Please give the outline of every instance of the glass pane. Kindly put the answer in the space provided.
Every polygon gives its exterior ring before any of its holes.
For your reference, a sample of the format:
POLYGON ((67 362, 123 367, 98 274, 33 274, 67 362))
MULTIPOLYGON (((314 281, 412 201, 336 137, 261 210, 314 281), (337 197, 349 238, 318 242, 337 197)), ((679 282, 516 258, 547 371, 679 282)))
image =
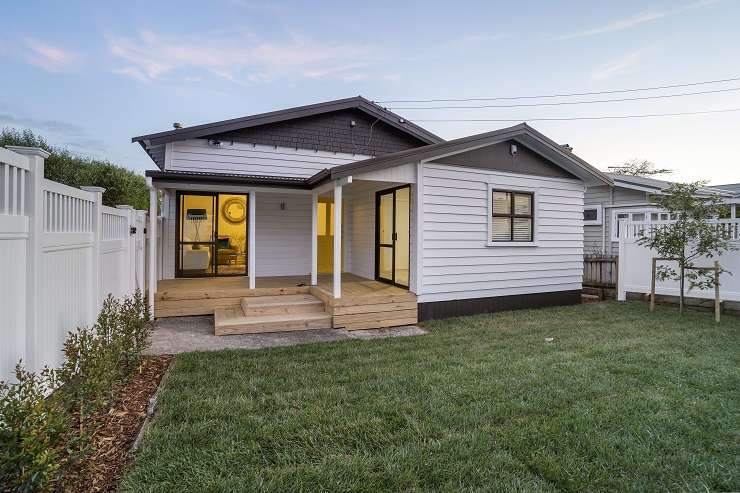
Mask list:
POLYGON ((511 241, 511 218, 507 217, 492 217, 492 241, 511 241))
POLYGON ((180 258, 181 274, 186 277, 210 276, 214 274, 213 251, 213 244, 182 244, 180 250, 180 258))
POLYGON ((721 219, 727 219, 731 218, 731 209, 730 205, 729 205, 724 204, 719 207, 719 213, 718 218, 721 219))
POLYGON ((388 280, 392 280, 392 247, 379 247, 379 256, 378 273, 380 278, 383 278, 388 280))
POLYGON ((532 198, 530 195, 518 194, 514 194, 514 214, 521 215, 532 215, 532 198))
POLYGON ((181 227, 180 236, 182 242, 210 242, 214 241, 214 205, 215 197, 207 195, 202 196, 196 195, 181 195, 181 217, 180 223, 181 227))
POLYGON ((629 215, 625 213, 621 213, 617 214, 617 219, 621 220, 622 219, 628 219, 629 215))
POLYGON ((395 282, 408 287, 409 277, 409 253, 410 237, 409 233, 410 203, 410 188, 403 188, 396 191, 396 231, 395 254, 395 282))
POLYGON ((492 192, 492 210, 494 214, 511 214, 511 194, 507 192, 492 192))
POLYGON ((669 214, 667 213, 661 213, 660 216, 660 220, 665 221, 669 219, 669 214))
POLYGON ((659 214, 657 213, 651 213, 651 220, 653 221, 657 221, 659 218, 659 214))
POLYGON ((532 219, 528 218, 514 218, 514 234, 513 241, 524 242, 528 242, 532 241, 532 219))
POLYGON ((326 209, 327 204, 323 202, 319 202, 317 205, 317 236, 325 236, 327 228, 326 227, 327 214, 326 209))
POLYGON ((598 218, 598 213, 597 209, 585 209, 584 212, 584 220, 587 221, 596 221, 598 218))
POLYGON ((247 195, 219 194, 218 199, 218 236, 216 242, 216 258, 218 274, 244 275, 246 273, 247 257, 247 195))
POLYGON ((380 200, 379 222, 380 240, 380 244, 392 244, 393 238, 393 193, 381 195, 380 200))
POLYGON ((329 225, 329 235, 332 236, 334 235, 334 204, 333 202, 329 204, 329 210, 328 214, 327 221, 329 225))
POLYGON ((635 221, 644 221, 645 219, 645 214, 643 213, 633 213, 632 216, 632 220, 635 221))

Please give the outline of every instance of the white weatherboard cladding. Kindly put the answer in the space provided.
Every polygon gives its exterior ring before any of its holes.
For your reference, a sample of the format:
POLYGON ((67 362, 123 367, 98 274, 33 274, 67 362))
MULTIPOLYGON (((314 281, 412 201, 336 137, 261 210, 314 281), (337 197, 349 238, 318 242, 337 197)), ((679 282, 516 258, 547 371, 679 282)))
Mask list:
POLYGON ((192 139, 170 143, 167 147, 166 170, 179 171, 219 173, 232 173, 250 175, 260 175, 298 177, 309 177, 324 169, 373 157, 360 154, 339 153, 282 147, 224 141, 218 146, 210 145, 206 139, 192 139))
POLYGON ((423 195, 424 205, 422 277, 423 284, 418 302, 427 302, 560 291, 581 289, 583 244, 583 204, 584 186, 581 181, 433 164, 424 164, 423 169, 423 195), (488 187, 504 189, 526 189, 537 193, 535 208, 537 246, 487 246, 488 232, 488 187))
POLYGON ((258 193, 256 199, 257 204, 255 221, 256 233, 256 276, 309 275, 311 268, 310 252, 311 224, 311 194, 300 195, 277 193, 258 193), (285 203, 285 208, 281 210, 281 203, 285 203))
POLYGON ((353 179, 358 180, 379 181, 384 182, 407 183, 416 183, 416 163, 409 163, 407 164, 377 170, 354 174, 353 179))
POLYGON ((347 239, 345 251, 345 266, 349 272, 365 278, 374 279, 375 275, 374 257, 375 253, 375 192, 370 190, 364 190, 359 192, 349 193, 344 203, 347 208, 348 219, 345 223, 345 238, 347 239))
MULTIPOLYGON (((278 192, 257 192, 255 225, 256 229, 256 271, 258 276, 305 275, 310 272, 310 252, 311 212, 310 207, 311 195, 278 192)), ((164 265, 162 269, 164 279, 175 278, 176 206, 176 194, 174 190, 167 190, 166 211, 167 215, 163 248, 164 265)))

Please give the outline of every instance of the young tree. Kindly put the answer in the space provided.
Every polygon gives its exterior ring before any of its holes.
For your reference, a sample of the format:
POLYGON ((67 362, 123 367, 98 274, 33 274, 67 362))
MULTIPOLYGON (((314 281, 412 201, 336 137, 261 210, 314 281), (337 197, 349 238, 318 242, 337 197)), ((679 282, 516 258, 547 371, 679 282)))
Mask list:
POLYGON ((633 159, 620 166, 610 166, 609 168, 620 174, 624 175, 646 177, 672 173, 673 170, 665 168, 656 168, 654 163, 648 160, 643 160, 633 159))
POLYGON ((730 243, 729 235, 712 221, 720 215, 722 208, 721 199, 716 195, 698 195, 699 190, 707 183, 702 182, 676 183, 668 187, 663 194, 653 197, 653 202, 676 218, 674 222, 655 228, 650 234, 640 237, 637 242, 656 251, 661 257, 675 259, 678 263, 678 269, 663 265, 659 266, 656 273, 657 279, 662 280, 670 279, 680 281, 679 312, 683 313, 686 280, 689 284, 689 288, 709 289, 715 287, 715 280, 712 272, 691 269, 696 261, 704 257, 710 258, 718 256, 724 252, 738 249, 730 243))

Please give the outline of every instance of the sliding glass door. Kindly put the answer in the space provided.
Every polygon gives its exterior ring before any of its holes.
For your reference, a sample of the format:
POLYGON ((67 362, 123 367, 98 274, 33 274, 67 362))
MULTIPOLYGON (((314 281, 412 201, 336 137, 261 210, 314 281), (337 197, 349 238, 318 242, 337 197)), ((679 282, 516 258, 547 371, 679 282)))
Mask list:
POLYGON ((248 207, 247 196, 243 194, 221 194, 209 192, 177 192, 177 203, 176 277, 199 277, 241 275, 247 275, 247 215, 248 207))
POLYGON ((407 185, 397 188, 378 192, 376 198, 376 279, 407 288, 409 284, 410 224, 410 189, 407 185))

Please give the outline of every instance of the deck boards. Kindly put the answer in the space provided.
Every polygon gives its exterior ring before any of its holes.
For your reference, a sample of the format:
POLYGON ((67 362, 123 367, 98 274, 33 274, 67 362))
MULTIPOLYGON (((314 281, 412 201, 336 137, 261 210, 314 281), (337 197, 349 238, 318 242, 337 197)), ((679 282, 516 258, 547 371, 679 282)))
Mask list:
POLYGON ((324 302, 326 312, 332 315, 334 327, 355 330, 413 324, 417 322, 417 303, 415 294, 395 286, 345 273, 342 277, 342 299, 332 298, 332 275, 320 275, 318 286, 309 286, 310 276, 257 277, 255 289, 249 289, 249 277, 240 277, 162 280, 158 284, 158 291, 155 297, 155 316, 163 317, 213 314, 216 308, 239 308, 242 297, 312 294, 324 302))

